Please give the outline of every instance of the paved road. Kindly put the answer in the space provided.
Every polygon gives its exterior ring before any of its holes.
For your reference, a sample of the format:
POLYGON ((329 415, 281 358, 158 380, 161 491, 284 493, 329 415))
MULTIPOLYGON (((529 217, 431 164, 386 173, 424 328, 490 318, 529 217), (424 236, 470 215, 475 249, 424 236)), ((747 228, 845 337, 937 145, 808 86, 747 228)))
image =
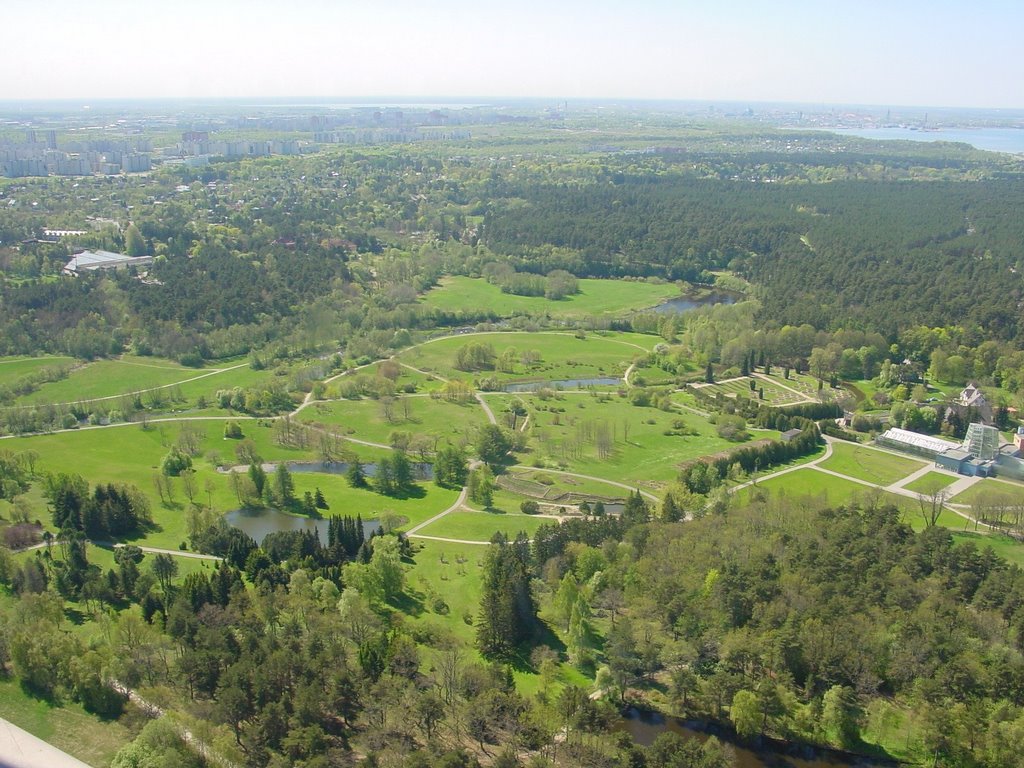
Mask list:
POLYGON ((91 768, 87 764, 62 751, 0 717, 0 768, 91 768))

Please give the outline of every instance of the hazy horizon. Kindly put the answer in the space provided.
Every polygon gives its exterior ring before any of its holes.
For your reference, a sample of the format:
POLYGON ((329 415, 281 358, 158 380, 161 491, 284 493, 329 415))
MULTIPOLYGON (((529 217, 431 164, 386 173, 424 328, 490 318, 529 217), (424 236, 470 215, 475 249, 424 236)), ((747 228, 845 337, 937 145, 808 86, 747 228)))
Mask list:
POLYGON ((1014 109, 1024 108, 1024 57, 1019 57, 1017 36, 1024 25, 1024 7, 1002 0, 980 0, 968 9, 961 4, 908 0, 895 7, 873 0, 852 7, 832 2, 739 0, 721 7, 689 1, 641 0, 627 9, 608 0, 550 3, 528 0, 515 5, 449 0, 430 6, 403 0, 386 4, 300 0, 285 5, 267 0, 163 3, 97 0, 89 5, 59 0, 44 5, 31 0, 13 0, 5 11, 7 76, 0 85, 0 101, 235 100, 311 99, 423 101, 592 100, 661 101, 1014 109), (295 94, 341 94, 301 98, 295 94))

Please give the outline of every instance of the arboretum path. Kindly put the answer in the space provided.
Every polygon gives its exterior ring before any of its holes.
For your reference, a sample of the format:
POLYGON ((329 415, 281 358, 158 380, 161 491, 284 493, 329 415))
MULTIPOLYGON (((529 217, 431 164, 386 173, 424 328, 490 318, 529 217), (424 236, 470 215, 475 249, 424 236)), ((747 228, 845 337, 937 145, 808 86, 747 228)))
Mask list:
MULTIPOLYGON (((974 485, 982 479, 978 477, 967 477, 929 463, 894 482, 887 485, 883 485, 847 475, 819 466, 831 457, 833 443, 845 443, 825 435, 826 451, 822 456, 808 462, 788 467, 741 484, 729 490, 732 493, 793 472, 808 469, 873 489, 894 494, 919 501, 930 499, 926 495, 910 490, 906 486, 930 473, 941 474, 952 478, 953 482, 944 488, 946 498, 954 498, 974 485)), ((952 501, 944 501, 943 506, 970 523, 990 529, 993 527, 977 520, 968 513, 969 505, 952 501)), ((906 458, 906 455, 868 444, 858 444, 857 447, 882 453, 906 458)))

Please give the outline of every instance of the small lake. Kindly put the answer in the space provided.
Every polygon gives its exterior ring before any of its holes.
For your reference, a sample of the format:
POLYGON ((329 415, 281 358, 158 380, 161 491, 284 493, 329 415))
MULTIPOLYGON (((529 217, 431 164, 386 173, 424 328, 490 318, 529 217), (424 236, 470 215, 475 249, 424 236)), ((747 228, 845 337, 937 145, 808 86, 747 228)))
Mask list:
POLYGON ((682 296, 668 300, 648 310, 660 313, 682 313, 708 305, 723 304, 734 304, 742 297, 738 294, 723 292, 713 292, 700 296, 682 296))
MULTIPOLYGON (((322 544, 327 545, 329 519, 315 519, 293 515, 274 509, 266 508, 257 510, 241 509, 233 510, 225 514, 224 519, 228 524, 241 530, 261 544, 266 536, 271 533, 286 531, 315 531, 322 544)), ((378 528, 378 520, 363 520, 364 537, 368 537, 378 528)))
POLYGON ((649 747, 660 734, 667 732, 675 733, 687 739, 695 739, 703 743, 713 734, 724 744, 728 744, 734 751, 736 768, 836 768, 842 766, 882 766, 890 764, 863 757, 855 757, 807 746, 791 745, 787 746, 780 742, 765 740, 763 748, 756 750, 736 743, 732 734, 711 723, 698 723, 665 716, 657 712, 629 707, 623 713, 617 729, 627 732, 637 744, 649 747))
POLYGON ((512 383, 505 386, 502 390, 510 393, 521 392, 533 392, 543 388, 560 389, 581 389, 593 386, 615 386, 623 383, 622 378, 610 377, 595 377, 591 378, 571 379, 564 380, 543 381, 512 383))

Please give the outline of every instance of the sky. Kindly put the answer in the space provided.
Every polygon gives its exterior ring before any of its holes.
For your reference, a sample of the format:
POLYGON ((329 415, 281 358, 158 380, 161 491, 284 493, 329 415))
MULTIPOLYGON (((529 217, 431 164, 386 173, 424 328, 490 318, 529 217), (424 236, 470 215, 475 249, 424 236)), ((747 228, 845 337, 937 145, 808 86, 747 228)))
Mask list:
POLYGON ((1010 108, 1024 108, 1023 2, 1019 0, 774 0, 474 0, 4 0, 0 15, 5 31, 0 100, 133 98, 466 97, 615 98, 1010 108))

